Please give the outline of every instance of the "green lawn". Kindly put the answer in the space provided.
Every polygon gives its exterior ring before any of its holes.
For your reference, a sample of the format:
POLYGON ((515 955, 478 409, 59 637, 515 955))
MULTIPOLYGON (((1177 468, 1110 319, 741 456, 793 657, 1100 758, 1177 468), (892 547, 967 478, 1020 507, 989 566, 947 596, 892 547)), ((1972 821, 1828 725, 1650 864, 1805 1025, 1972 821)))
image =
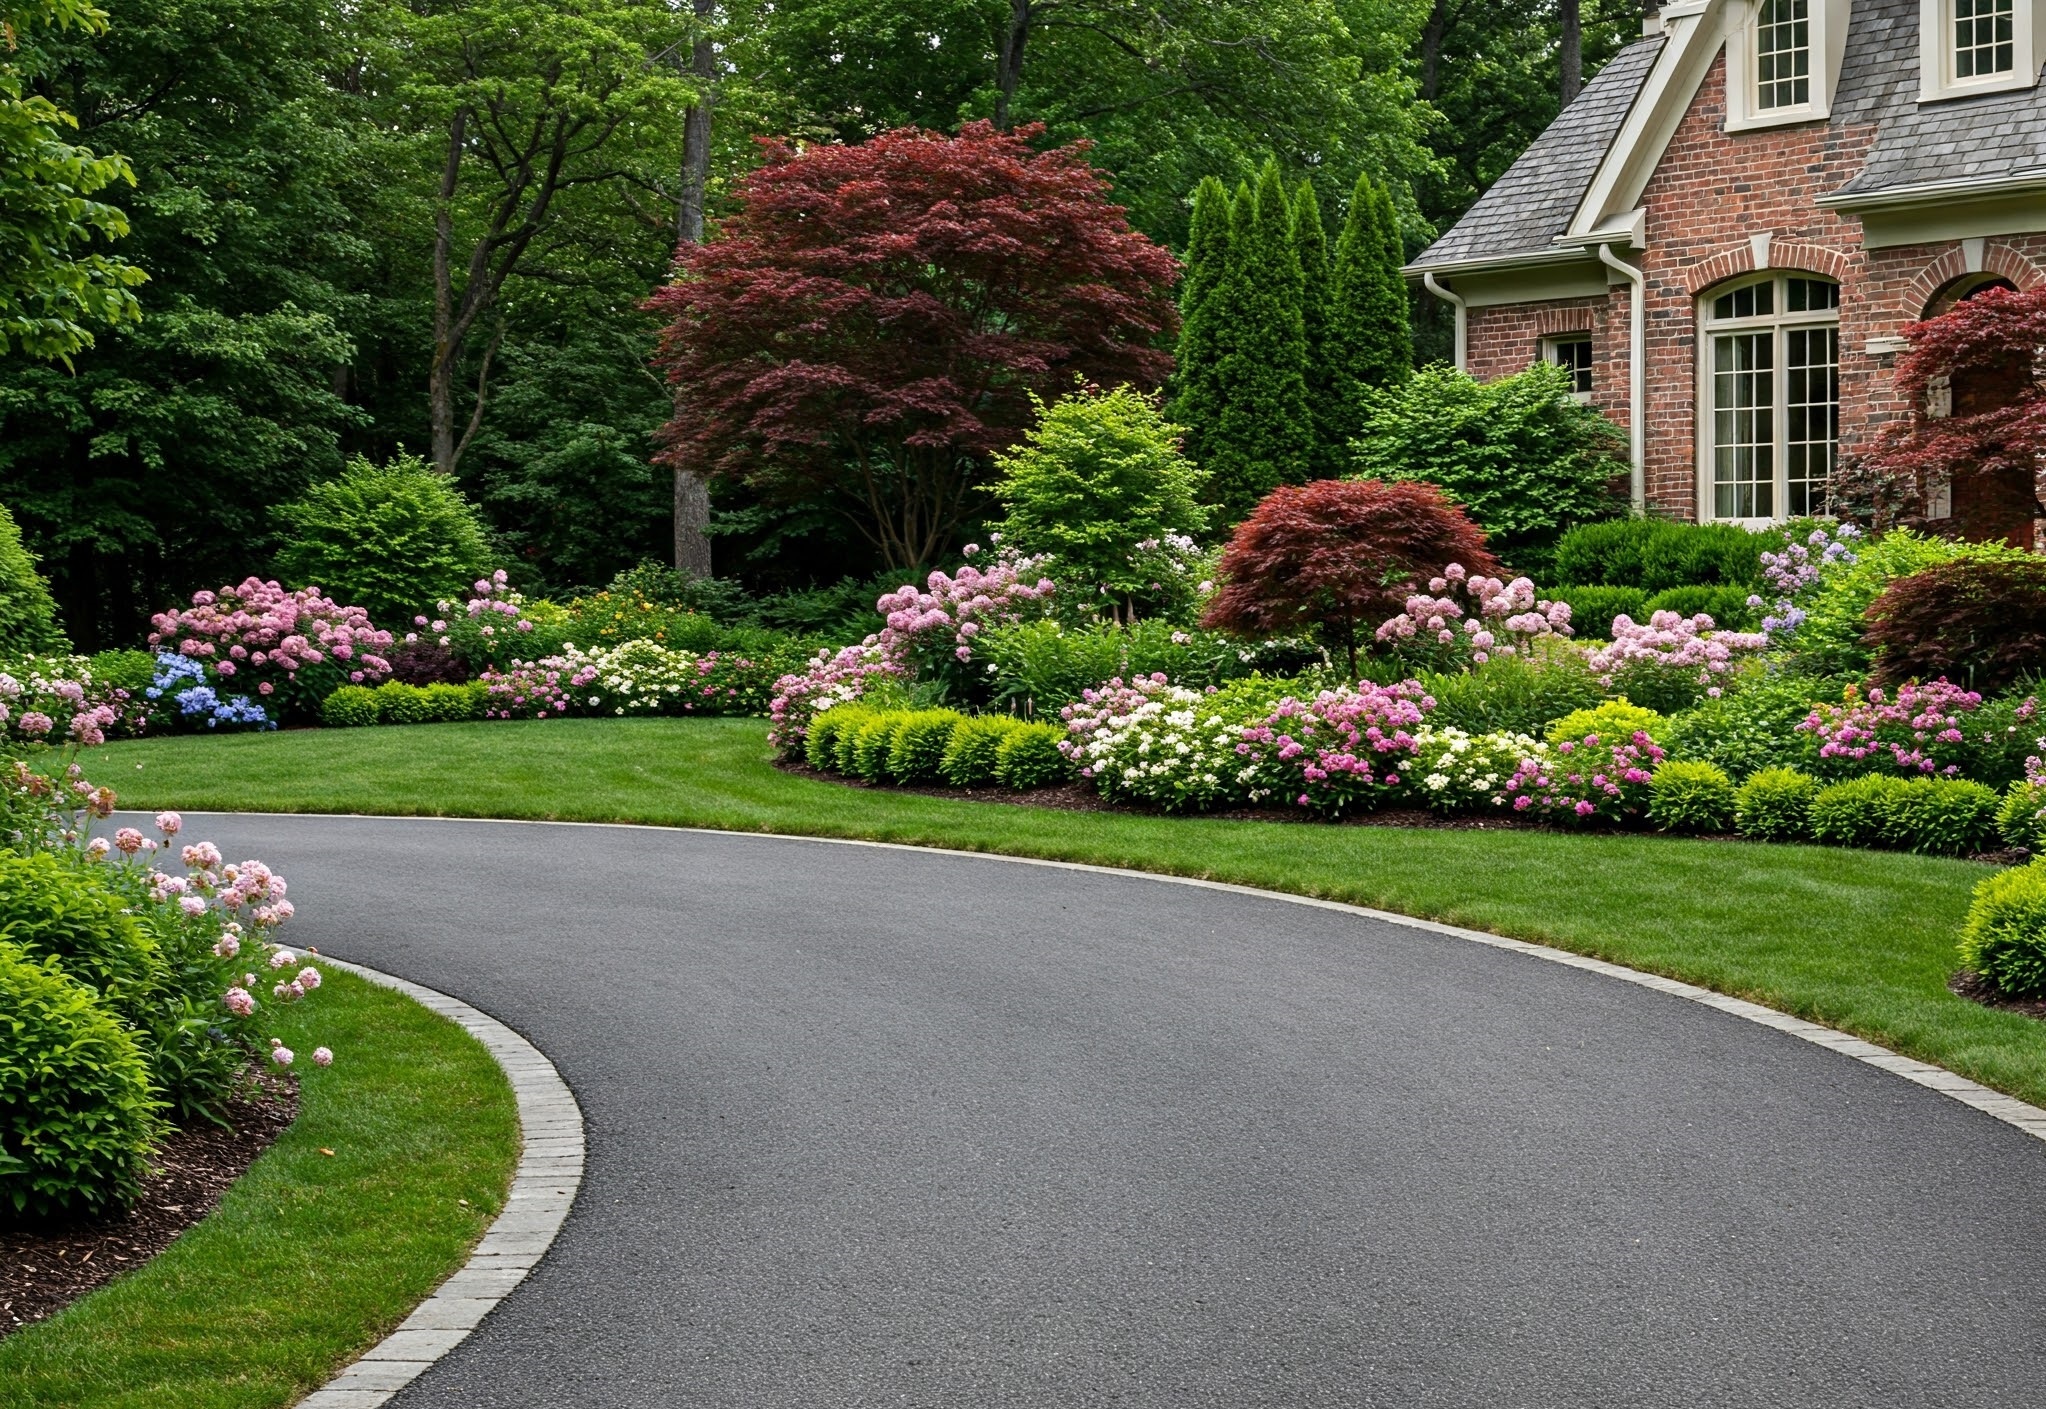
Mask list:
POLYGON ((15 1409, 268 1409, 293 1403, 386 1333, 465 1259, 505 1197, 520 1145, 516 1109, 508 1083, 485 1049, 461 1029, 391 991, 332 969, 317 996, 286 1014, 285 1043, 304 1054, 323 1042, 337 1053, 330 1070, 303 1063, 301 1115, 209 1216, 152 1261, 41 1323, 0 1341, 0 1403, 15 1409))
POLYGON ((612 820, 864 838, 1062 859, 1212 878, 1358 903, 1534 940, 1704 985, 1843 1029, 2032 1101, 2046 1103, 2046 1024, 1955 999, 1943 985, 1957 963, 1953 936, 1983 866, 1897 854, 1626 835, 1392 829, 1066 812, 858 789, 788 776, 769 766, 763 723, 745 720, 568 720, 166 738, 113 745, 88 758, 88 774, 132 806, 612 820))

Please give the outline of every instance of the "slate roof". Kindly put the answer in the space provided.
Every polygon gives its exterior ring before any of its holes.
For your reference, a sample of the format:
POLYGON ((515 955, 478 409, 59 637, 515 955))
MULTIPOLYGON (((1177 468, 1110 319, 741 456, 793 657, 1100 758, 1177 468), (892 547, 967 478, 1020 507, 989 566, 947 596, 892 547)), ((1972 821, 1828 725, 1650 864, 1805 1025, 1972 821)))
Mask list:
POLYGON ((1998 177, 2046 166, 2046 84, 2026 90, 1919 104, 1919 0, 1857 0, 1853 7, 1832 118, 1836 124, 1879 124, 1878 134, 1862 171, 1838 192, 1858 194, 1935 182, 1998 177))
POLYGON ((1555 237, 1564 233, 1607 151, 1629 113, 1665 40, 1660 34, 1629 45, 1612 58, 1585 89, 1483 195, 1459 221, 1413 262, 1418 268, 1548 249, 1555 237))

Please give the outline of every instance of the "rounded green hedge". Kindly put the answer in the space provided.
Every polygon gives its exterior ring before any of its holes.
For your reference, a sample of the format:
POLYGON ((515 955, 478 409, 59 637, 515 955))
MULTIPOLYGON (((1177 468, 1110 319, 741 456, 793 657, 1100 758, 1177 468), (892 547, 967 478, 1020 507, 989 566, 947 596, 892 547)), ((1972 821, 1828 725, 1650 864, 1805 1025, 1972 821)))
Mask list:
POLYGON ((999 751, 1008 734, 1023 727, 1022 721, 1006 715, 988 715, 968 718, 956 727, 941 764, 941 772, 946 782, 956 787, 982 786, 995 781, 999 751))
POLYGON ((2038 861, 1984 878, 1975 888, 1973 902, 1961 933, 1960 948, 1962 962, 2006 996, 2026 998, 2046 995, 2046 865, 2038 861))
POLYGON ((161 1128, 147 1067, 135 1040, 83 984, 67 976, 53 959, 36 963, 20 946, 0 941, 0 1207, 33 1218, 110 1215, 134 1201, 147 1152, 161 1128))
POLYGON ((1070 764, 1058 747, 1067 735, 1062 728, 1046 723, 1020 723, 1001 740, 996 752, 995 774, 997 781, 1018 791, 1064 782, 1070 771, 1070 764))
POLYGON ((2007 845, 2035 852, 2040 852, 2042 841, 2046 841, 2046 785, 2020 782, 2010 786, 1999 809, 1997 820, 1999 834, 2007 845))
POLYGON ((1736 812, 1736 790, 1729 776, 1716 765, 1705 762, 1664 761, 1651 774, 1648 814, 1651 823, 1664 831, 1714 833, 1727 831, 1733 826, 1736 812))
POLYGON ((1740 834, 1759 841, 1792 842, 1810 838, 1812 802, 1821 789, 1818 781, 1809 775, 1787 767, 1773 767, 1754 772, 1738 790, 1735 805, 1735 825, 1740 834))
POLYGON ((938 782, 942 777, 942 764, 953 734, 965 716, 950 710, 916 711, 906 719, 894 738, 887 766, 888 775, 896 782, 908 784, 938 782))
POLYGON ((1988 786, 1956 779, 1911 778, 1871 775, 1828 786, 1815 794, 1811 804, 1811 832, 1817 840, 1852 846, 1904 849, 1935 855, 1966 855, 1985 849, 1994 837, 2000 799, 1988 786))

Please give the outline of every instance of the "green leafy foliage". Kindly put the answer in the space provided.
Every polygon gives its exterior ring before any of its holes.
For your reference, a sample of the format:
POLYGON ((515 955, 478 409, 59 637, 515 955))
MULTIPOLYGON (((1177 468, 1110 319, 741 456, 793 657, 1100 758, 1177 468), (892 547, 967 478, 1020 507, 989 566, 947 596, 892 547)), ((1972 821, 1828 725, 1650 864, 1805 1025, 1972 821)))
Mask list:
POLYGON ((398 682, 387 682, 376 689, 378 722, 393 725, 414 725, 434 722, 425 689, 398 682))
POLYGON ((1722 769, 1709 763, 1666 760, 1655 768, 1650 781, 1648 819, 1660 830, 1675 832, 1717 833, 1729 830, 1735 822, 1737 798, 1734 783, 1722 769))
POLYGON ((1733 524, 1693 524, 1661 519, 1615 519, 1577 526, 1564 533, 1556 542, 1552 574, 1557 580, 1573 584, 1639 588, 1650 595, 1681 587, 1710 586, 1756 587, 1761 581, 1760 553, 1774 546, 1770 536, 1755 534, 1733 524))
POLYGON ((1006 715, 984 715, 967 719, 955 728, 941 764, 944 780, 952 786, 966 788, 984 786, 996 780, 999 753, 1002 745, 1009 735, 1024 726, 1022 721, 1006 715))
POLYGON ((934 783, 942 780, 943 761, 953 735, 966 716, 952 710, 926 710, 912 713, 895 733, 887 762, 887 775, 895 782, 907 784, 934 783))
POLYGON ((1786 767, 1769 767, 1753 773, 1738 789, 1734 823, 1741 834, 1757 841, 1784 842, 1802 841, 1811 835, 1811 804, 1821 789, 1819 781, 1808 774, 1786 767))
POLYGON ((2042 843, 2046 841, 2046 784, 2021 781, 2012 785, 2005 794, 1997 816, 1998 833, 2008 846, 2025 849, 2036 854, 2046 850, 2042 843))
POLYGON ((1866 637, 1868 610, 1891 583, 1948 562, 2021 563, 2030 555, 2001 543, 1968 543, 1929 536, 1906 529, 1897 529, 1855 544, 1853 563, 1843 561, 1826 566, 1816 590, 1802 602, 1808 615, 1791 638, 1800 668, 1815 673, 1862 676, 1871 668, 1874 652, 1866 637))
POLYGON ((1205 477, 1179 450, 1180 428, 1163 419, 1155 399, 1126 385, 1107 391, 1083 386, 1048 407, 1033 398, 1038 420, 1016 448, 995 457, 1000 476, 993 493, 1008 511, 1002 526, 1004 544, 1027 554, 1050 554, 1062 584, 1094 601, 1104 587, 1113 601, 1146 608, 1157 605, 1149 574, 1140 560, 1139 545, 1172 535, 1197 536, 1205 526, 1209 512, 1197 499, 1205 477))
POLYGON ((2034 998, 2046 993, 2046 865, 2038 861, 1987 877, 1978 884, 1959 939, 1962 964, 1988 980, 1997 991, 2010 998, 2034 998))
POLYGON ((1624 506, 1611 486, 1627 473, 1624 439, 1606 417, 1571 398, 1565 371, 1544 362, 1514 376, 1485 384, 1450 367, 1429 367, 1398 384, 1367 394, 1368 417, 1354 446, 1353 468, 1365 478, 1425 481, 1437 484, 1485 529, 1493 551, 1520 571, 1583 581, 1561 570, 1547 572, 1560 535, 1574 526, 1610 517, 1624 506))
POLYGON ((1419 679, 1436 704, 1428 719, 1437 728, 1459 728, 1475 735, 1499 733, 1543 734, 1551 724, 1575 712, 1590 710, 1601 702, 1604 692, 1579 655, 1561 653, 1532 659, 1512 657, 1495 659, 1469 672, 1425 673, 1419 679))
POLYGON ((0 1205, 15 1215, 48 1218, 72 1215, 110 1217, 129 1205, 137 1193, 145 1156, 161 1127, 147 1069, 134 1038, 100 1005, 91 989, 67 976, 53 958, 40 963, 16 944, 0 941, 0 1205))
POLYGON ((839 745, 842 735, 855 731, 866 723, 872 714, 872 710, 857 704, 841 704, 817 714, 811 723, 804 739, 804 757, 810 767, 826 771, 836 771, 839 745))
POLYGON ((29 855, 0 854, 0 942, 11 944, 32 960, 55 959, 69 976, 91 988, 112 1011, 138 1029, 150 1025, 152 1005, 159 994, 159 954, 156 944, 138 923, 122 897, 101 882, 98 874, 48 852, 29 855))
POLYGON ((1240 641, 1218 632, 1182 627, 1152 618, 1124 626, 1111 622, 1089 622, 1069 627, 1048 619, 1000 626, 976 639, 976 656, 996 668, 989 675, 991 697, 999 705, 1047 718, 1082 698, 1082 693, 1111 679, 1162 674, 1175 683, 1198 689, 1260 671, 1287 673, 1320 658, 1320 653, 1303 640, 1240 641))
POLYGON ((1059 747, 1066 737, 1065 729, 1048 723, 1020 723, 1001 739, 996 751, 995 779, 1006 786, 1021 791, 1064 782, 1072 769, 1059 747))
POLYGON ((854 734, 841 736, 838 753, 841 769, 869 782, 888 781, 888 768, 896 740, 910 715, 903 711, 886 711, 875 715, 854 734), (848 737, 852 741, 849 760, 847 745, 848 737))
POLYGON ((1746 586, 1689 586, 1666 589, 1647 599, 1641 610, 1647 614, 1633 618, 1638 622, 1646 622, 1654 612, 1670 611, 1688 619, 1701 613, 1711 617, 1716 629, 1738 631, 1752 631, 1759 626, 1760 612, 1748 605, 1749 596, 1756 595, 1746 586))
POLYGON ((1299 182, 1292 199, 1293 242, 1302 274, 1302 302, 1306 383, 1313 442, 1308 473, 1315 478, 1333 478, 1341 473, 1349 428, 1340 403, 1344 391, 1341 364, 1342 354, 1335 344, 1334 273, 1320 207, 1311 182, 1299 182))
POLYGON ((1622 744, 1638 732, 1646 732, 1657 744, 1664 744, 1670 732, 1670 721, 1659 712, 1634 705, 1623 696, 1585 709, 1576 710, 1556 720, 1546 732, 1545 738, 1552 746, 1566 741, 1580 741, 1591 735, 1597 735, 1603 744, 1622 744))
POLYGON ((1701 700, 1695 707, 1673 717, 1668 734, 1668 747, 1678 757, 1715 763, 1737 780, 1773 766, 1789 766, 1809 771, 1816 765, 1818 744, 1815 736, 1796 727, 1810 715, 1815 699, 1840 698, 1837 684, 1787 672, 1768 674, 1750 670, 1737 677, 1719 698, 1701 700))
POLYGON ((338 601, 366 608, 375 622, 401 633, 417 613, 431 614, 437 600, 466 598, 470 584, 490 569, 490 552, 481 520, 457 486, 416 455, 400 455, 381 467, 360 456, 352 459, 339 477, 313 485, 302 497, 278 509, 278 519, 289 535, 278 553, 279 571, 294 585, 318 585, 338 601))
POLYGON ((71 647, 57 621, 56 606, 32 556, 24 546, 16 520, 4 505, 0 505, 0 651, 10 655, 29 653, 68 653, 71 647))
POLYGON ((1341 421, 1330 426, 1331 450, 1346 459, 1350 442, 1362 433, 1369 413, 1368 390, 1398 385, 1411 374, 1413 358, 1408 295, 1404 275, 1405 249, 1390 191, 1367 174, 1359 176, 1350 195, 1335 253, 1327 356, 1334 367, 1327 376, 1341 421))
POLYGON ((1571 624, 1577 635, 1584 639, 1609 639, 1614 618, 1624 614, 1637 622, 1647 620, 1648 594, 1638 588, 1597 585, 1574 585, 1543 588, 1540 594, 1544 599, 1566 602, 1572 609, 1571 624))
POLYGON ((382 711, 381 687, 374 688, 352 685, 344 685, 331 692, 321 704, 321 720, 327 727, 344 728, 367 727, 380 723, 382 711))
POLYGON ((1936 855, 1968 855, 1982 850, 1994 838, 2000 799, 1993 788, 1959 779, 1908 778, 1872 774, 1827 787, 1815 795, 1811 804, 1811 827, 1814 838, 1843 845, 1905 849, 1936 855))

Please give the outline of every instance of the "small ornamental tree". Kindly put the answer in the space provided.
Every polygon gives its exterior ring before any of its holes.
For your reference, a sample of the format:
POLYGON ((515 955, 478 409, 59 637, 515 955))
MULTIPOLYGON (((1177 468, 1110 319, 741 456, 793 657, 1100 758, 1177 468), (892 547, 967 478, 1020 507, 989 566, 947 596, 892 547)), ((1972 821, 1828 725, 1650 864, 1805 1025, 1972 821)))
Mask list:
POLYGON ((1004 545, 1030 555, 1049 554, 1058 577, 1091 600, 1107 595, 1118 609, 1148 605, 1155 592, 1143 547, 1173 535, 1192 536, 1204 529, 1209 512, 1197 500, 1203 476, 1178 449, 1179 428, 1165 421, 1153 398, 1125 387, 1108 392, 1088 387, 1041 411, 1040 421, 1020 446, 997 459, 1003 477, 994 490, 1009 512, 1002 529, 1004 545))
POLYGON ((1358 642, 1403 609, 1406 598, 1453 562, 1475 576, 1496 577, 1501 570, 1478 526, 1433 484, 1366 481, 1322 481, 1274 490, 1235 531, 1218 568, 1222 585, 1202 624, 1246 636, 1272 635, 1310 627, 1319 630, 1326 645, 1344 653, 1354 676, 1358 642))
POLYGON ((1927 522, 1927 501, 1949 486, 1952 494, 1951 526, 1970 538, 2005 538, 2030 547, 2039 506, 2034 479, 2046 450, 2046 389, 2039 381, 2037 350, 2046 344, 2046 285, 2026 292, 1991 287, 1963 301, 1948 312, 1903 329, 1911 348, 1900 361, 1896 387, 1911 411, 1907 419, 1887 427, 1869 452, 1843 468, 1839 512, 1875 520, 1874 527, 1927 522))
POLYGON ((773 500, 832 502, 895 568, 940 558, 974 505, 993 454, 1015 443, 1031 421, 1031 397, 1064 389, 1075 377, 1154 388, 1171 372, 1172 358, 1160 345, 1178 326, 1170 289, 1178 268, 1171 254, 1131 228, 1082 144, 1035 152, 1036 126, 1003 132, 977 121, 954 137, 904 128, 852 147, 763 141, 764 162, 735 189, 736 211, 708 243, 681 247, 674 280, 648 306, 667 320, 656 362, 678 391, 675 415, 660 434, 663 463, 710 477, 743 482, 773 500))
POLYGON ((1874 679, 1884 685, 1944 678, 1986 695, 2000 691, 2046 662, 2046 560, 1981 561, 1964 558, 1946 562, 1891 582, 1866 612, 1866 643, 1875 653, 1874 679))

